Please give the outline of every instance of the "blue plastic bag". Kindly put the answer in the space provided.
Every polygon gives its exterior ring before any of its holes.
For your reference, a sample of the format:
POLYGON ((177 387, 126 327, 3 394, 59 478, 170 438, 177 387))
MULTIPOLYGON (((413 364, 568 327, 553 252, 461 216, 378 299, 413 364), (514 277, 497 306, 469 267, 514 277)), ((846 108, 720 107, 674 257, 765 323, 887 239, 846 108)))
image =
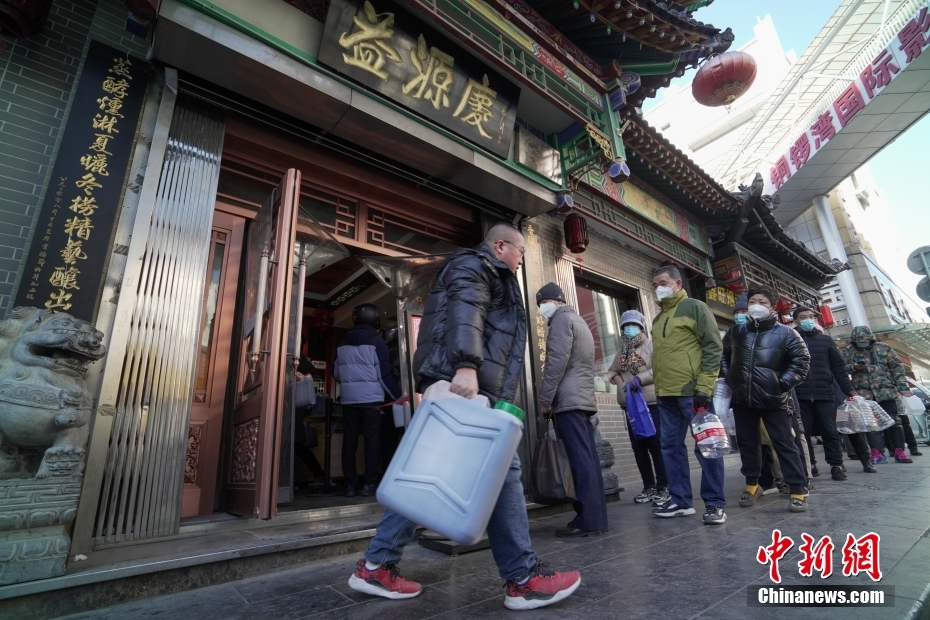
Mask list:
POLYGON ((631 427, 636 438, 642 440, 656 435, 656 429, 650 412, 642 392, 640 381, 638 377, 634 377, 635 388, 631 390, 629 382, 625 385, 626 395, 626 408, 631 427))

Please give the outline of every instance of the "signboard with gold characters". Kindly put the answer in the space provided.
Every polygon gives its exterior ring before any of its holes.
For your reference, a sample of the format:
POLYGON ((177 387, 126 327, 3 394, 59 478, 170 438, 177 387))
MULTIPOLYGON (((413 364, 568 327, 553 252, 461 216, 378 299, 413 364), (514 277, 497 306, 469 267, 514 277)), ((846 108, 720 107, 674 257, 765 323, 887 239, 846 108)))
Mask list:
POLYGON ((512 142, 519 94, 519 88, 402 8, 389 0, 333 0, 329 10, 319 60, 370 88, 502 157, 507 157, 512 142))
POLYGON ((40 213, 17 294, 16 305, 66 311, 77 318, 93 322, 99 292, 111 249, 111 237, 119 211, 119 202, 148 78, 148 64, 96 41, 91 41, 40 213))

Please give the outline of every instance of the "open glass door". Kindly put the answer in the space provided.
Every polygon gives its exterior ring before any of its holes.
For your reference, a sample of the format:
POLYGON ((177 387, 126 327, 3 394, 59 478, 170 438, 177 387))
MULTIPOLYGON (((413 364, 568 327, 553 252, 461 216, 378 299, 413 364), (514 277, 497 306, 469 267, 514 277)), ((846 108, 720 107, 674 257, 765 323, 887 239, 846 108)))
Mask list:
POLYGON ((257 214, 249 228, 246 244, 246 273, 236 391, 233 403, 230 445, 231 451, 225 499, 226 509, 235 514, 267 519, 274 516, 276 509, 283 415, 285 411, 285 377, 293 374, 286 355, 290 318, 289 305, 293 283, 292 273, 300 183, 300 172, 291 168, 257 214))
MULTIPOLYGON (((293 248, 293 294, 289 304, 290 316, 287 343, 288 369, 296 369, 299 360, 300 342, 304 309, 305 283, 308 276, 349 256, 350 252, 343 246, 303 207, 298 207, 296 226, 296 236, 293 248)), ((295 372, 287 372, 285 378, 284 407, 285 415, 283 420, 278 485, 277 504, 285 504, 293 501, 294 478, 294 441, 295 425, 303 423, 296 419, 294 394, 295 372)), ((296 432, 303 432, 302 428, 297 427, 296 432)))
MULTIPOLYGON (((407 257, 370 257, 361 259, 371 272, 386 286, 390 288, 396 300, 397 308, 398 341, 401 364, 401 387, 404 394, 413 394, 414 383, 411 366, 418 328, 418 323, 413 322, 423 315, 423 308, 435 275, 442 267, 451 254, 438 254, 407 257)), ((410 418, 416 403, 412 401, 405 404, 405 426, 409 424, 410 418)))

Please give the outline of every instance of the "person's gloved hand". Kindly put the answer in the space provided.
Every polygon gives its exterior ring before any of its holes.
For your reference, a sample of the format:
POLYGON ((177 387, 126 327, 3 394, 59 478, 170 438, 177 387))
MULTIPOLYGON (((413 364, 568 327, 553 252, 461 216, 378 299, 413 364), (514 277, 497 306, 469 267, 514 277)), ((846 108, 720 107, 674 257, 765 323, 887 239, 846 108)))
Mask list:
POLYGON ((703 392, 695 391, 693 397, 693 406, 695 410, 703 409, 708 410, 711 404, 711 397, 703 392))

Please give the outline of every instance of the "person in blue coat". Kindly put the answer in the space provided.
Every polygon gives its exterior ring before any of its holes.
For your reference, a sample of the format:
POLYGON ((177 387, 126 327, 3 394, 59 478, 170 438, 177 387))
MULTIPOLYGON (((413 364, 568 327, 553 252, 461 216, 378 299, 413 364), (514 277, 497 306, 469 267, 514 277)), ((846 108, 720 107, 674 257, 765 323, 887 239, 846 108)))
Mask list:
POLYGON ((359 434, 365 434, 365 464, 363 496, 371 496, 376 492, 379 471, 381 411, 377 408, 387 400, 395 400, 401 396, 401 390, 392 374, 388 348, 380 333, 380 310, 372 304, 363 304, 353 309, 354 327, 349 330, 344 341, 338 348, 333 368, 334 377, 340 384, 344 426, 342 457, 343 472, 347 483, 346 497, 355 497, 358 480, 356 461, 359 434))

